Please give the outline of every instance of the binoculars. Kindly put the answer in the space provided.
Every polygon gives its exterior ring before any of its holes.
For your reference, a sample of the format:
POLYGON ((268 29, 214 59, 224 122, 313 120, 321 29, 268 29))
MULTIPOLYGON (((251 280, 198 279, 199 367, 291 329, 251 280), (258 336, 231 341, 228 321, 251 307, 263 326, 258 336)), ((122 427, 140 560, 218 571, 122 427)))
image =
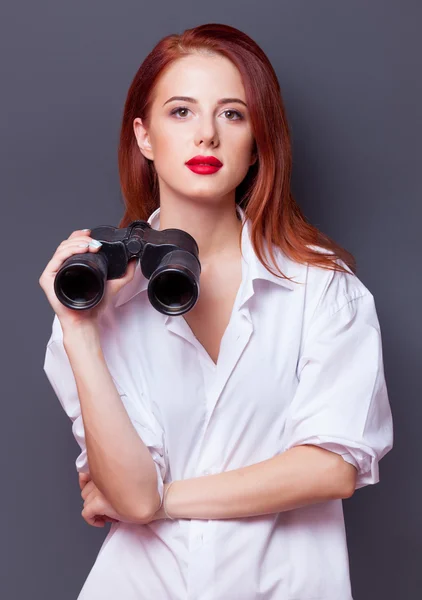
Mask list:
POLYGON ((145 220, 135 220, 125 228, 110 226, 101 226, 91 230, 90 237, 101 242, 102 246, 97 252, 75 254, 65 260, 56 274, 54 282, 54 290, 61 303, 70 309, 83 310, 92 308, 101 301, 105 293, 106 281, 124 276, 129 260, 135 257, 140 261, 142 274, 148 279, 148 298, 153 307, 158 311, 167 315, 181 315, 191 310, 199 298, 199 280, 201 269, 198 246, 194 238, 186 232, 179 229, 154 230, 145 220))

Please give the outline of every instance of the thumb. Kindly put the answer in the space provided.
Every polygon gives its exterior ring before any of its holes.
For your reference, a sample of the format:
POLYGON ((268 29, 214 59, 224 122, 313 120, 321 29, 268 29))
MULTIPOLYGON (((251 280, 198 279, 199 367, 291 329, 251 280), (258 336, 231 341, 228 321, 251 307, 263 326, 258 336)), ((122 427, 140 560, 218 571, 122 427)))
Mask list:
POLYGON ((138 260, 137 258, 136 258, 129 260, 126 272, 125 277, 128 277, 128 281, 131 281, 133 278, 138 260))
POLYGON ((127 284, 131 282, 134 276, 135 271, 137 262, 137 259, 131 259, 128 263, 125 274, 121 277, 113 280, 110 280, 107 287, 109 295, 113 296, 123 287, 127 284))
POLYGON ((119 289, 128 283, 133 279, 136 267, 137 261, 137 259, 131 259, 128 263, 126 271, 123 277, 120 278, 114 281, 119 282, 118 285, 117 283, 119 289))

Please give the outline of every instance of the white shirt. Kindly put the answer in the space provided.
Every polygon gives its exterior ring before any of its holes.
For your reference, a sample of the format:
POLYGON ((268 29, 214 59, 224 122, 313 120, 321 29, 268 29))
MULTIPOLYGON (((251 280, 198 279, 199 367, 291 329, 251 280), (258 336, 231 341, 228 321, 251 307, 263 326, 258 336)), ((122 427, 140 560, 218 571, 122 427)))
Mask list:
MULTIPOLYGON (((242 280, 221 346, 217 367, 194 335, 183 316, 165 316, 152 307, 147 297, 147 281, 137 264, 133 280, 118 292, 114 307, 107 313, 100 334, 104 355, 123 402, 141 438, 149 448, 157 469, 159 491, 162 497, 163 483, 227 471, 263 461, 299 444, 313 444, 338 453, 358 468, 357 488, 379 482, 378 462, 393 446, 392 419, 384 376, 381 335, 373 295, 351 271, 344 273, 296 263, 277 249, 275 255, 283 273, 303 285, 276 278, 258 261, 250 241, 250 224, 241 208, 237 209, 245 225, 242 235, 242 280)), ((288 511, 247 518, 212 520, 183 519, 154 521, 146 525, 113 523, 77 600, 352 600, 342 500, 336 499, 288 511)), ((77 471, 88 471, 83 422, 73 373, 63 347, 61 324, 55 315, 43 368, 68 417, 73 421, 72 430, 81 450, 76 462, 77 471)), ((148 219, 153 228, 159 229, 159 208, 148 219)))

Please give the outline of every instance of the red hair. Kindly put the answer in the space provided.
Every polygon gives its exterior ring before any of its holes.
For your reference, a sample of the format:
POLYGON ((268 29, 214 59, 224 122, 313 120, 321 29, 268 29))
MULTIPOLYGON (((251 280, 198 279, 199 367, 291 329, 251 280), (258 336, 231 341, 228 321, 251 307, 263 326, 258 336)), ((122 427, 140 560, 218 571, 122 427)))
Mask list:
POLYGON ((181 34, 172 34, 161 39, 143 62, 135 75, 128 91, 123 114, 118 155, 120 182, 125 204, 125 213, 118 227, 125 227, 132 221, 137 219, 146 220, 159 205, 159 193, 157 176, 153 162, 142 155, 137 144, 133 129, 133 120, 139 116, 147 128, 155 86, 163 70, 171 63, 181 57, 194 53, 220 54, 231 60, 240 72, 245 91, 255 142, 254 148, 258 158, 234 192, 236 203, 240 205, 251 222, 251 240, 257 257, 271 273, 285 277, 278 267, 273 254, 273 245, 279 248, 290 258, 300 263, 308 263, 332 270, 347 272, 337 261, 339 257, 355 274, 356 264, 354 256, 307 221, 291 192, 292 153, 289 129, 276 73, 264 52, 248 35, 228 25, 211 23, 188 29, 181 34), (269 248, 270 256, 278 272, 274 273, 264 255, 265 244, 269 248), (319 246, 319 250, 308 246, 319 246))

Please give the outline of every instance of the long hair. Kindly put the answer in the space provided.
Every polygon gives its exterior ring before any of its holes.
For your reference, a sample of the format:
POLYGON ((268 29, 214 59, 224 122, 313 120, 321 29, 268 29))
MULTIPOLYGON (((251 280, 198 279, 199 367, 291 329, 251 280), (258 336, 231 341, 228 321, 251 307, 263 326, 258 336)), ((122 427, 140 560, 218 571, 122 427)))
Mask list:
POLYGON ((309 263, 327 269, 348 272, 336 260, 341 259, 352 272, 356 273, 356 263, 353 255, 307 221, 291 192, 292 155, 290 134, 277 76, 269 60, 261 48, 248 36, 236 28, 223 24, 210 23, 185 30, 182 34, 172 34, 161 39, 142 63, 134 77, 127 94, 123 113, 118 154, 119 176, 126 210, 118 227, 125 227, 132 221, 137 219, 146 220, 159 205, 158 179, 153 162, 142 155, 138 147, 133 129, 133 120, 139 116, 147 128, 154 88, 163 70, 171 63, 181 57, 197 52, 222 55, 231 60, 241 73, 254 136, 254 147, 257 159, 235 191, 235 199, 251 222, 251 241, 257 257, 266 268, 275 275, 288 279, 280 270, 274 258, 273 245, 277 247, 291 259, 303 264, 309 263), (269 249, 270 257, 278 272, 274 272, 264 255, 265 247, 269 249))

